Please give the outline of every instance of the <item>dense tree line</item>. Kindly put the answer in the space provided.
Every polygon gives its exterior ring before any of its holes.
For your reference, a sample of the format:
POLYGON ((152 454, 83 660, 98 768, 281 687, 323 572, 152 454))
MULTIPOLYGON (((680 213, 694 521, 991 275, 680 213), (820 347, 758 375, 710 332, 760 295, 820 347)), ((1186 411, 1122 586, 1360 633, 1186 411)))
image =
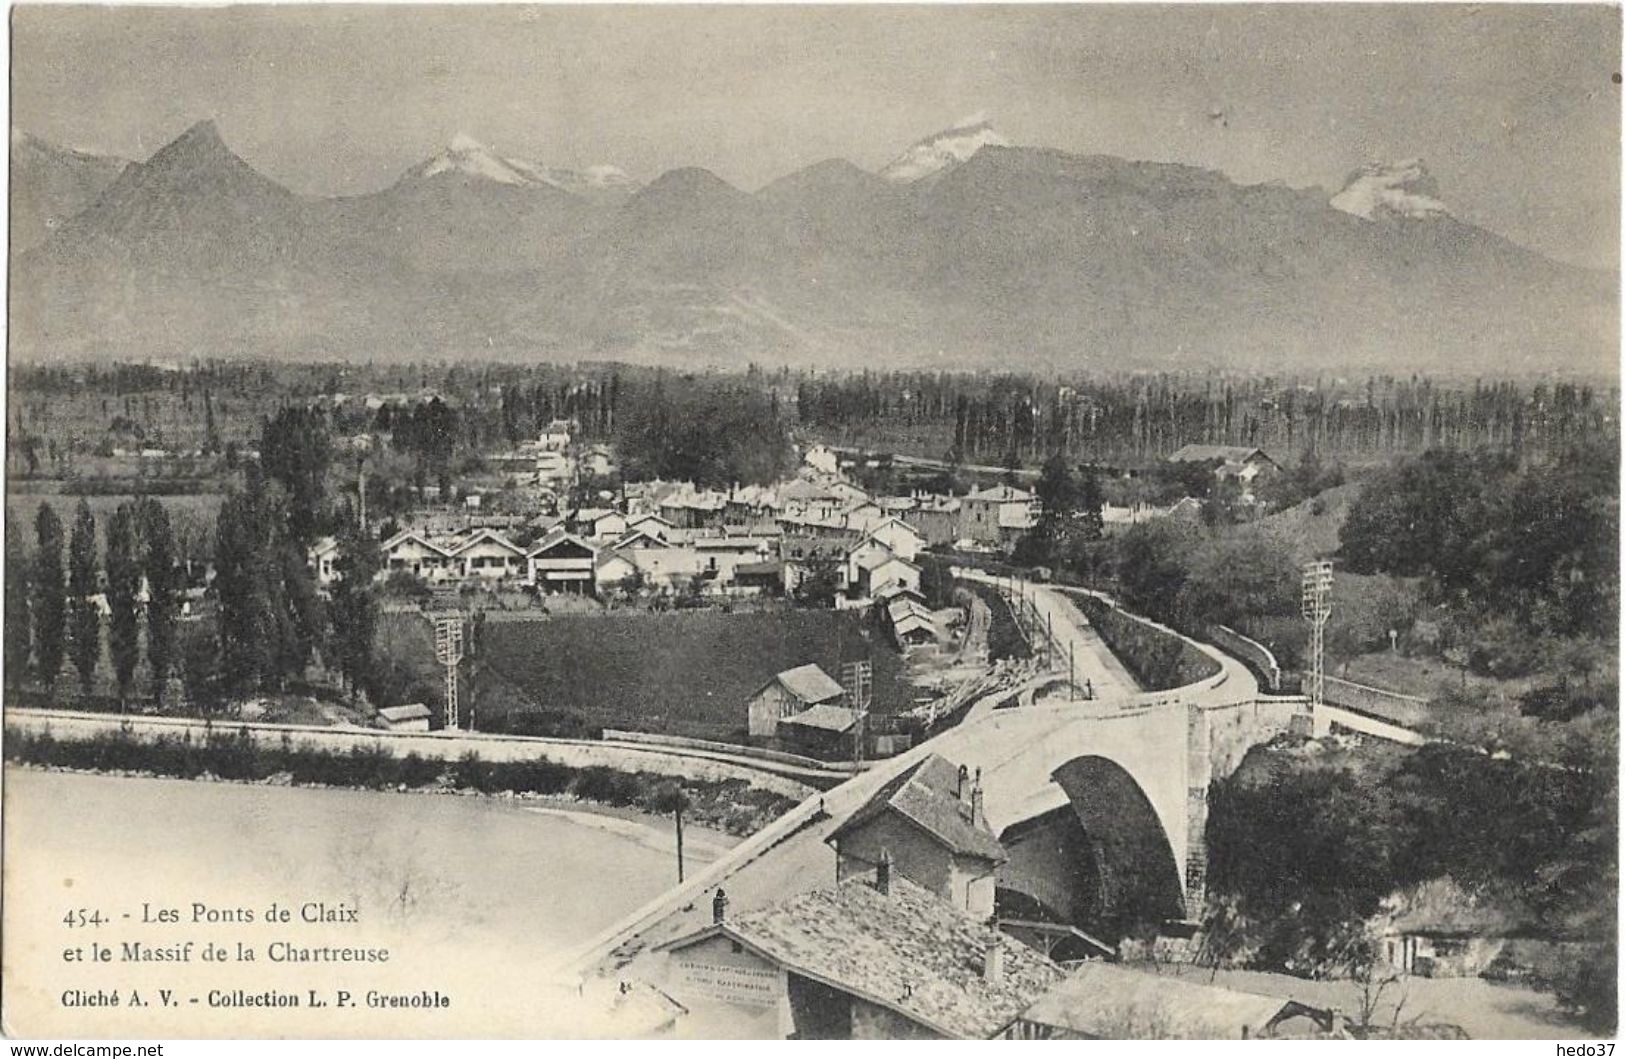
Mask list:
POLYGON ((630 388, 622 396, 615 437, 625 476, 632 479, 690 480, 700 485, 725 488, 735 483, 768 483, 785 476, 796 464, 786 424, 776 394, 742 384, 673 376, 630 388))
POLYGON ((1466 454, 1432 450, 1373 477, 1352 505, 1341 533, 1341 555, 1349 570, 1422 577, 1432 596, 1474 616, 1503 619, 1529 634, 1562 636, 1611 634, 1618 613, 1619 455, 1617 447, 1605 442, 1573 446, 1549 459, 1520 465, 1502 453, 1466 454))
POLYGON ((1584 385, 1500 382, 1450 386, 1422 378, 1372 377, 1357 385, 1340 381, 1168 374, 1044 379, 1026 375, 867 373, 802 379, 795 393, 801 423, 852 438, 934 437, 957 458, 986 463, 1014 456, 1033 463, 1058 450, 1072 458, 1112 461, 1144 460, 1195 442, 1260 446, 1282 455, 1311 450, 1326 456, 1411 452, 1431 448, 1504 448, 1518 453, 1551 451, 1595 432, 1613 430, 1610 413, 1616 397, 1584 385))

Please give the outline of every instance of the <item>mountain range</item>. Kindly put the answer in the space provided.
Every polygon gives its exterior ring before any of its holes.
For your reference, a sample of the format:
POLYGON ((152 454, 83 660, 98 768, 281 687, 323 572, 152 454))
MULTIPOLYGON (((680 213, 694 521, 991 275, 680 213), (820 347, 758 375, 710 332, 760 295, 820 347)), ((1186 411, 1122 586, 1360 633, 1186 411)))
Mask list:
POLYGON ((1352 371, 1617 370, 1617 277, 1556 262, 1456 217, 1421 161, 1363 166, 1338 192, 1238 183, 1202 168, 1014 145, 977 116, 910 146, 877 174, 837 158, 813 164, 750 194, 701 169, 674 169, 643 185, 610 165, 574 171, 506 157, 464 135, 373 194, 329 198, 298 195, 256 171, 231 150, 212 121, 197 124, 142 163, 68 151, 19 132, 12 135, 12 352, 24 358, 247 356, 367 360, 474 357, 607 358, 685 363, 1072 369, 1202 367, 1352 371))

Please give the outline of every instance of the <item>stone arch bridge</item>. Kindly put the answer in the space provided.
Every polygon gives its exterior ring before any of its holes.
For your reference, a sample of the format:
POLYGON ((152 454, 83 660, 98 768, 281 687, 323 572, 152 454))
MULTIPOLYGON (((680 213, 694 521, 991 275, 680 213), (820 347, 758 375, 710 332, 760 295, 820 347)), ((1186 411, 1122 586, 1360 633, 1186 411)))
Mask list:
MULTIPOLYGON (((981 774, 987 822, 1012 854, 998 884, 1064 917, 1078 901, 1078 885, 1100 889, 1108 907, 1177 919, 1197 917, 1205 900, 1207 791, 1211 782, 1233 772, 1249 749, 1291 728, 1305 709, 1302 698, 1267 697, 1246 667, 1214 647, 1196 645, 1218 663, 1217 675, 1179 689, 973 712, 971 719, 797 807, 699 874, 569 954, 564 965, 572 975, 625 964, 650 948, 706 923, 707 893, 724 884, 734 909, 743 910, 836 881, 836 858, 824 839, 891 779, 932 752, 981 774), (1103 870, 1068 879, 1077 866, 1073 852, 1088 852, 1103 870)), ((1029 585, 1040 597, 1051 590, 1029 585)))

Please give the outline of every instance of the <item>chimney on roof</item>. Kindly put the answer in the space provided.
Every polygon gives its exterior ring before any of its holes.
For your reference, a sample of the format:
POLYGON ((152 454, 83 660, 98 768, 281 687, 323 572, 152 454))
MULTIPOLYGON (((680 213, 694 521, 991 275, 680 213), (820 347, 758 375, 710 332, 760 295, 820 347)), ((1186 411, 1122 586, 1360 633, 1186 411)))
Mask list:
POLYGON ((969 770, 966 766, 960 765, 956 793, 960 815, 968 820, 973 817, 973 786, 969 770))
POLYGON ((994 934, 983 956, 982 978, 989 983, 1002 983, 1004 976, 1004 950, 997 934, 994 934))
POLYGON ((875 887, 880 894, 889 896, 891 889, 892 867, 893 869, 892 859, 888 849, 883 848, 877 866, 875 887))
POLYGON ((971 793, 971 820, 974 825, 985 826, 986 822, 984 807, 984 798, 981 780, 981 769, 977 768, 971 793))
POLYGON ((712 905, 713 920, 714 924, 721 924, 725 921, 729 900, 724 890, 720 886, 714 894, 712 905))

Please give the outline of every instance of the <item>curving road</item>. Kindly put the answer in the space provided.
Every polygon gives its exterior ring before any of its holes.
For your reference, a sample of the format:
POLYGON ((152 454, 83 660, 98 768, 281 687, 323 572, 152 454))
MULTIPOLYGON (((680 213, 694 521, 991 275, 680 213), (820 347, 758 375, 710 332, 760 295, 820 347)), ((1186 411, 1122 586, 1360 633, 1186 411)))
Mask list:
POLYGON ((1060 672, 1072 666, 1075 683, 1092 691, 1095 699, 1111 699, 1143 692, 1143 688, 1117 657, 1113 654, 1077 607, 1061 593, 1047 586, 1027 580, 997 577, 976 569, 954 568, 955 577, 992 586, 1036 617, 1037 624, 1046 630, 1054 643, 1060 672))

